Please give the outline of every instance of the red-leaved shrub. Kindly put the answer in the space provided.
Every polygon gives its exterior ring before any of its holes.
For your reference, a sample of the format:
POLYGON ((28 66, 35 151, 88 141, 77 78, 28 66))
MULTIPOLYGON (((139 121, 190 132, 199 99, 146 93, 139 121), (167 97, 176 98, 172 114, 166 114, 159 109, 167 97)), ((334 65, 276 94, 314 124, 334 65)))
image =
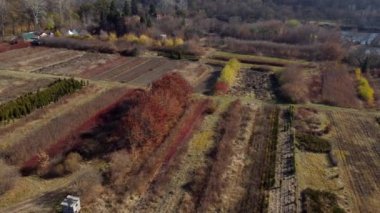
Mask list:
POLYGON ((178 73, 171 73, 154 82, 150 91, 145 93, 138 97, 137 103, 133 108, 129 110, 124 118, 124 125, 123 127, 126 131, 126 137, 131 147, 139 147, 149 143, 157 143, 162 141, 163 137, 167 134, 181 114, 183 113, 189 97, 192 92, 192 88, 187 81, 185 81, 178 73))
POLYGON ((219 95, 224 94, 226 94, 228 92, 229 88, 228 84, 224 82, 220 81, 218 81, 215 85, 215 94, 219 95))

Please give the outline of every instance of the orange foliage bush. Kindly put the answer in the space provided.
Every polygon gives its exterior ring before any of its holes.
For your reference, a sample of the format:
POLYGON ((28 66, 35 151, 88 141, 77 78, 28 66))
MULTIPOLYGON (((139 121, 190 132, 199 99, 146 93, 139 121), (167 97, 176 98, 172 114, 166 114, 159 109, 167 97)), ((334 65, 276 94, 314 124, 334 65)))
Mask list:
POLYGON ((137 104, 130 110, 128 112, 124 118, 124 128, 126 131, 126 137, 131 147, 140 147, 148 143, 157 143, 161 141, 184 111, 188 98, 192 92, 192 88, 187 81, 185 81, 178 73, 173 73, 165 76, 157 81, 153 82, 151 90, 137 97, 137 104))

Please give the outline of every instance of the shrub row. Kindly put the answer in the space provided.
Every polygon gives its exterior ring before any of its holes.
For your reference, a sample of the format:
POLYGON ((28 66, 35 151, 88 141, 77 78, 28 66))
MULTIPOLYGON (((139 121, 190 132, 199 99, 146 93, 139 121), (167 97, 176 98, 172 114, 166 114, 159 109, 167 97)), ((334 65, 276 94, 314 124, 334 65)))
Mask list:
POLYGON ((275 184, 275 180, 276 160, 276 153, 278 141, 279 123, 279 116, 280 110, 281 109, 277 108, 272 112, 271 119, 272 125, 271 134, 269 139, 269 143, 270 143, 268 156, 269 160, 269 171, 267 174, 267 178, 266 176, 265 181, 264 185, 266 186, 267 190, 275 184))
POLYGON ((230 59, 227 63, 223 69, 219 78, 216 84, 215 88, 215 92, 218 94, 222 94, 227 93, 230 88, 232 87, 235 82, 238 75, 239 69, 240 71, 241 66, 240 62, 236 59, 230 59))
POLYGON ((95 40, 82 40, 71 38, 44 38, 46 39, 41 39, 41 45, 44 46, 58 48, 64 48, 83 51, 88 51, 104 53, 116 53, 117 51, 116 47, 111 43, 103 41, 95 40))
POLYGON ((230 104, 229 108, 218 123, 217 133, 215 136, 215 141, 217 145, 211 152, 210 155, 212 163, 210 162, 208 163, 212 164, 210 174, 207 181, 206 189, 203 189, 204 193, 199 201, 200 201, 199 211, 203 212, 207 211, 209 206, 216 205, 220 202, 220 194, 227 181, 223 176, 227 167, 231 164, 232 156, 234 155, 233 146, 233 140, 238 137, 239 131, 240 126, 242 118, 242 105, 239 99, 230 104))
POLYGON ((217 47, 223 46, 226 51, 228 51, 245 54, 252 54, 265 55, 274 57, 285 58, 294 58, 315 61, 332 61, 342 59, 344 51, 340 44, 329 42, 325 43, 321 43, 306 45, 296 45, 263 41, 246 41, 237 39, 229 38, 226 39, 215 39, 209 40, 210 45, 217 47))
POLYGON ((56 102, 61 97, 74 92, 82 88, 86 83, 83 81, 79 81, 72 79, 59 79, 50 85, 45 89, 41 91, 37 91, 36 93, 29 93, 7 103, 0 105, 0 122, 8 122, 11 120, 20 118, 30 113, 36 109, 44 107, 52 102, 56 102))
POLYGON ((177 73, 171 73, 152 83, 152 86, 150 91, 142 93, 136 100, 136 105, 129 110, 123 119, 124 123, 123 128, 125 129, 127 138, 131 147, 141 147, 149 143, 158 143, 162 141, 165 135, 166 136, 177 120, 183 113, 192 92, 192 86, 177 73))
POLYGON ((308 188, 302 191, 302 200, 303 212, 308 212, 319 213, 326 212, 343 213, 346 211, 338 206, 337 197, 335 194, 325 191, 315 190, 308 188))
POLYGON ((297 146, 299 149, 311 152, 322 153, 326 153, 330 152, 332 148, 330 143, 329 141, 319 137, 313 135, 297 133, 296 135, 297 141, 298 141, 297 146))

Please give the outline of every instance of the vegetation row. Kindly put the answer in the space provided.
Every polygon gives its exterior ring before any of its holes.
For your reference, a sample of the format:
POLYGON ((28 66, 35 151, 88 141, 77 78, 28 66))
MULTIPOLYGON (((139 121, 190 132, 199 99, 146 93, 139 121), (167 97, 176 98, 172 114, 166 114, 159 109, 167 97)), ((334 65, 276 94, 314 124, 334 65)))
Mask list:
POLYGON ((45 89, 41 91, 37 91, 36 93, 29 93, 25 95, 19 97, 9 102, 0 105, 0 122, 6 123, 12 120, 17 119, 29 114, 36 109, 41 108, 53 102, 57 102, 60 98, 66 95, 73 93, 86 85, 85 81, 80 81, 72 79, 59 79, 50 85, 45 89))
POLYGON ((359 68, 355 70, 355 72, 356 78, 358 82, 358 92, 360 97, 370 105, 373 105, 374 103, 375 98, 374 95, 374 90, 370 85, 368 81, 365 77, 362 76, 362 72, 359 68))
MULTIPOLYGON (((93 129, 89 129, 84 135, 80 133, 66 141, 64 141, 54 144, 45 150, 50 159, 54 158, 69 151, 76 151, 86 158, 92 158, 124 148, 130 150, 140 150, 141 147, 157 147, 165 138, 181 116, 182 116, 189 102, 189 98, 192 92, 192 88, 179 74, 171 73, 152 83, 150 91, 136 90, 131 93, 126 100, 120 103, 112 109, 104 113, 103 120, 100 120, 93 129), (106 121, 112 120, 111 123, 106 121)), ((39 167, 41 167, 40 163, 43 162, 40 156, 35 155, 24 163, 23 170, 25 174, 29 174, 39 167)))
POLYGON ((319 213, 326 212, 343 213, 346 211, 338 206, 337 196, 333 193, 325 191, 315 190, 308 188, 302 191, 302 196, 303 212, 312 212, 319 213))
POLYGON ((315 136, 314 135, 297 133, 296 135, 297 141, 298 141, 297 146, 299 149, 311 152, 322 153, 327 153, 331 151, 331 145, 329 141, 325 139, 315 136))
POLYGON ((269 148, 269 152, 268 156, 269 160, 269 170, 267 174, 268 175, 266 179, 264 185, 268 188, 272 187, 275 183, 275 179, 276 161, 276 153, 278 141, 279 123, 279 117, 280 109, 276 108, 273 112, 271 116, 271 120, 272 124, 271 134, 269 140, 270 145, 269 148))
POLYGON ((239 69, 240 71, 241 66, 240 62, 236 59, 230 59, 223 69, 219 78, 216 84, 215 89, 216 93, 219 94, 223 94, 227 93, 230 88, 232 87, 235 82, 238 75, 239 69))

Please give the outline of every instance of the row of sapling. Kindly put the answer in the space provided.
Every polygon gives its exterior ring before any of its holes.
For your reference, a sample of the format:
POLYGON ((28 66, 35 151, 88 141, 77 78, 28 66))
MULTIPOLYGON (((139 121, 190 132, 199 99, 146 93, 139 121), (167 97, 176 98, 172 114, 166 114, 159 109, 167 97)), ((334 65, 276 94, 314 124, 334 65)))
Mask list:
POLYGON ((274 155, 270 152, 276 152, 272 143, 274 138, 273 131, 275 130, 274 126, 274 114, 276 114, 276 108, 268 105, 259 109, 255 116, 255 123, 259 124, 261 125, 253 125, 253 128, 251 136, 249 140, 249 148, 246 149, 246 155, 252 158, 244 167, 242 174, 243 185, 241 186, 245 189, 241 200, 235 205, 235 212, 266 212, 267 206, 268 204, 266 191, 270 181, 270 171, 275 169, 275 161, 271 161, 274 155))
POLYGON ((276 161, 276 153, 278 141, 279 125, 279 117, 280 109, 276 108, 272 114, 270 116, 272 127, 270 136, 268 140, 269 145, 270 143, 268 156, 269 160, 269 172, 268 172, 264 183, 267 188, 268 188, 272 187, 275 183, 275 179, 276 161))
POLYGON ((221 72, 220 77, 219 77, 215 86, 215 93, 218 94, 223 94, 227 93, 234 84, 235 83, 242 65, 240 63, 237 59, 230 59, 225 66, 221 72))
POLYGON ((4 104, 0 105, 0 122, 8 123, 9 121, 20 118, 29 114, 35 110, 43 107, 48 105, 53 102, 57 102, 60 98, 64 96, 72 93, 83 88, 86 84, 83 80, 80 81, 72 79, 59 79, 50 85, 44 90, 26 94, 4 104))
MULTIPOLYGON (((78 129, 82 130, 96 123, 98 118, 107 108, 111 103, 115 103, 115 97, 120 97, 125 94, 127 88, 115 88, 106 91, 90 101, 85 103, 74 110, 70 110, 47 123, 44 124, 39 128, 28 134, 28 137, 23 137, 8 146, 4 149, 0 151, 0 155, 9 163, 13 165, 20 165, 29 159, 38 152, 47 148, 52 149, 53 145, 56 153, 62 152, 62 147, 70 147, 74 142, 73 138, 78 135, 78 129)), ((39 117, 45 113, 45 110, 39 110, 28 116, 25 120, 33 120, 39 117)), ((9 125, 6 129, 11 129, 13 125, 9 125)))
POLYGON ((222 190, 226 184, 226 180, 222 178, 224 173, 226 169, 230 164, 234 153, 232 148, 234 140, 238 137, 239 129, 241 123, 242 115, 242 103, 238 100, 233 102, 232 102, 227 111, 222 117, 218 125, 217 133, 215 136, 215 140, 217 145, 214 149, 210 154, 212 164, 211 169, 210 175, 208 178, 207 186, 204 190, 203 195, 197 195, 201 196, 199 209, 198 210, 202 212, 210 210, 209 208, 221 202, 220 194, 222 190))

